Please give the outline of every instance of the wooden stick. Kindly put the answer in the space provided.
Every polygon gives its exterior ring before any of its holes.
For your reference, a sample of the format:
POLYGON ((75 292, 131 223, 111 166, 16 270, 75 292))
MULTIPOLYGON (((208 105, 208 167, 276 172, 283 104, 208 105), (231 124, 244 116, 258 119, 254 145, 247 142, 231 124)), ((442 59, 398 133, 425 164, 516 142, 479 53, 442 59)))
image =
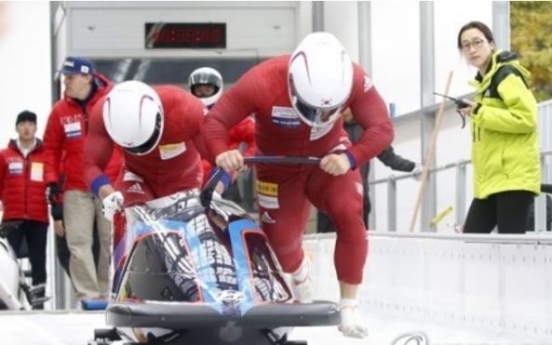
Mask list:
MULTIPOLYGON (((425 194, 426 187, 429 175, 429 169, 432 165, 434 156, 435 154, 437 138, 444 113, 446 101, 446 98, 443 97, 436 119, 436 121, 432 136, 432 140, 428 152, 427 159, 424 165, 423 173, 422 173, 420 186, 411 222, 409 231, 412 233, 416 222, 419 209, 424 198, 425 194)), ((453 71, 450 71, 448 77, 444 93, 446 95, 448 95, 450 86, 452 79, 453 75, 453 71)))

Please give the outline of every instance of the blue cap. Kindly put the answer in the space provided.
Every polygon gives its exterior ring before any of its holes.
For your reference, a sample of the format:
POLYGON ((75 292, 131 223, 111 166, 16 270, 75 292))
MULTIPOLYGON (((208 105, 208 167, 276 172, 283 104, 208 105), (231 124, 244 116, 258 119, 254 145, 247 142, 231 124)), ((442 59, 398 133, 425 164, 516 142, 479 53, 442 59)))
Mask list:
POLYGON ((67 57, 63 64, 62 68, 59 73, 68 74, 94 74, 94 66, 91 60, 84 57, 80 57, 67 57))

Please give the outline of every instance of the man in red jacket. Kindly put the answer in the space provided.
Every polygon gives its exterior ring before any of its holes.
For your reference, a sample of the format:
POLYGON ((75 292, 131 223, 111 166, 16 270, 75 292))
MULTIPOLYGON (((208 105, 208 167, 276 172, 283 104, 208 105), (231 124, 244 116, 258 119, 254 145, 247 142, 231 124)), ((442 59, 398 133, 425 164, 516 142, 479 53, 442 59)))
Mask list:
POLYGON ((90 132, 85 148, 85 178, 92 191, 103 200, 104 214, 109 220, 123 207, 146 203, 153 200, 169 196, 178 192, 200 188, 202 180, 202 172, 198 150, 203 146, 199 129, 206 110, 199 100, 187 92, 175 86, 165 85, 151 87, 139 81, 127 81, 116 86, 94 110, 91 115, 90 132), (124 169, 114 187, 104 173, 114 143, 122 148, 124 156, 124 169))
MULTIPOLYGON (((89 190, 84 179, 84 145, 89 129, 89 119, 92 108, 112 87, 112 83, 103 76, 95 72, 91 61, 83 57, 67 57, 61 71, 64 77, 65 93, 63 98, 55 104, 50 114, 44 136, 44 146, 46 153, 46 171, 45 179, 49 186, 50 201, 61 200, 59 196, 62 192, 58 184, 60 173, 65 172, 66 179, 63 191, 63 223, 68 246, 71 253, 70 264, 71 279, 80 300, 107 296, 109 289, 110 242, 111 238, 110 224, 101 215, 101 202, 89 190), (96 270, 92 253, 93 229, 95 220, 98 227, 100 246, 99 264, 96 270)), ((110 162, 114 170, 119 170, 121 165, 121 156, 119 151, 115 150, 110 162)), ((57 224, 58 233, 62 231, 57 224)))
MULTIPOLYGON (((202 67, 195 70, 190 74, 188 84, 189 89, 192 94, 201 100, 207 109, 211 109, 223 93, 224 85, 222 76, 217 70, 209 67, 202 67)), ((246 157, 254 155, 256 149, 255 136, 255 125, 254 120, 250 117, 246 117, 230 130, 228 134, 229 140, 229 149, 240 149, 242 144, 246 144, 242 154, 246 157)), ((222 196, 226 199, 232 200, 241 204, 241 196, 237 185, 236 176, 235 176, 232 183, 222 196)), ((208 159, 202 159, 203 173, 204 173, 203 186, 207 183, 213 171, 213 167, 208 159)))
MULTIPOLYGON (((37 129, 37 114, 27 111, 23 111, 17 116, 16 125, 16 130, 18 134, 18 139, 10 141, 8 147, 0 152, 0 195, 3 205, 2 228, 9 242, 17 256, 20 257, 21 243, 26 240, 28 247, 28 254, 32 271, 32 284, 35 286, 46 283, 46 255, 47 231, 49 223, 48 212, 48 205, 44 196, 46 191, 46 183, 44 177, 44 169, 45 157, 42 142, 35 137, 37 129)), ((33 305, 33 309, 43 309, 43 303, 33 305)))
POLYGON ((362 181, 357 168, 380 153, 393 140, 393 128, 385 103, 373 85, 369 76, 356 64, 352 63, 339 41, 329 33, 318 32, 308 35, 292 54, 269 59, 245 73, 233 87, 225 93, 205 118, 202 130, 207 145, 219 166, 228 171, 240 169, 243 165, 242 153, 228 148, 228 130, 249 114, 255 113, 258 151, 265 155, 288 156, 310 156, 323 158, 319 166, 257 165, 257 189, 259 212, 262 226, 284 270, 292 274, 294 291, 300 300, 310 300, 311 286, 309 275, 309 264, 302 249, 302 236, 312 204, 328 214, 337 228, 337 240, 334 258, 341 294, 342 323, 339 328, 346 336, 364 338, 368 332, 356 312, 356 297, 362 278, 367 252, 366 230, 362 219, 363 199, 362 181), (341 111, 351 107, 354 118, 364 130, 362 137, 352 146, 344 130, 341 111))

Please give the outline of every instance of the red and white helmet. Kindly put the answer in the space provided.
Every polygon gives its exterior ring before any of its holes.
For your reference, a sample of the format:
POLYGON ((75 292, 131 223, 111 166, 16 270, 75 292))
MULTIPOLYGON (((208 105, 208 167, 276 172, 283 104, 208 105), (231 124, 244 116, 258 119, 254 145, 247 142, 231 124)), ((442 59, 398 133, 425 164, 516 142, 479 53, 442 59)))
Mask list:
POLYGON ((106 129, 111 139, 125 150, 132 154, 139 155, 144 155, 149 153, 155 149, 159 142, 163 131, 164 123, 164 115, 163 106, 158 95, 153 88, 140 81, 125 81, 115 86, 107 96, 103 106, 103 118, 106 129))
POLYGON ((304 123, 314 127, 330 125, 339 118, 343 106, 349 97, 352 89, 353 81, 353 65, 346 51, 336 37, 326 32, 315 32, 306 36, 298 46, 290 58, 288 72, 288 86, 291 103, 304 123))

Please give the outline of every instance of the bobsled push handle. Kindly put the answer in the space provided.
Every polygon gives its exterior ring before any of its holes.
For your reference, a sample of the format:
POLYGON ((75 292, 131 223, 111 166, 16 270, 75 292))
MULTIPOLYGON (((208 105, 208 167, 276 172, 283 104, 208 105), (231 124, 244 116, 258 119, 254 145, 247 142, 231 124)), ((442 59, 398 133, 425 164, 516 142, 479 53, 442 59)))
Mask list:
MULTIPOLYGON (((321 160, 320 158, 314 157, 297 157, 275 156, 251 156, 244 158, 244 164, 298 164, 319 165, 321 160)), ((208 182, 201 192, 200 199, 203 207, 208 207, 210 203, 217 184, 221 179, 224 173, 224 170, 218 169, 208 182)))
POLYGON ((249 157, 244 157, 244 164, 303 164, 318 165, 322 159, 315 157, 296 157, 274 156, 253 156, 249 157))

